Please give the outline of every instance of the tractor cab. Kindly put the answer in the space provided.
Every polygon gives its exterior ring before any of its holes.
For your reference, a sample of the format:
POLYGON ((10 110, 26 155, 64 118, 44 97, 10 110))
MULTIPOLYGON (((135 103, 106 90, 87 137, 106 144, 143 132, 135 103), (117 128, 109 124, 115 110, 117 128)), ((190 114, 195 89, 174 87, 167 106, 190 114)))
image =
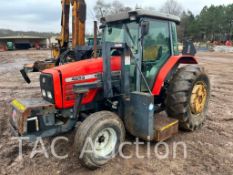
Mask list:
MULTIPOLYGON (((179 55, 178 46, 177 36, 176 31, 176 23, 179 23, 179 18, 174 16, 169 15, 165 15, 158 13, 149 13, 149 12, 140 10, 123 14, 120 16, 113 16, 107 17, 102 19, 104 30, 104 41, 103 45, 107 45, 118 46, 122 43, 125 45, 130 53, 130 57, 125 57, 125 64, 122 66, 126 66, 129 68, 130 80, 131 84, 130 86, 131 92, 135 90, 145 92, 151 92, 154 84, 156 75, 160 69, 168 59, 172 56, 179 55)), ((119 54, 119 50, 113 47, 110 52, 106 51, 106 52, 119 54)), ((107 49, 103 48, 103 51, 107 49)))
MULTIPOLYGON (((155 138, 155 122, 154 112, 160 106, 155 106, 156 94, 154 94, 154 90, 157 76, 166 62, 173 56, 179 55, 176 31, 176 23, 179 23, 179 18, 169 15, 165 15, 158 13, 151 13, 147 11, 139 10, 115 16, 110 16, 102 19, 102 25, 104 33, 102 50, 104 67, 103 75, 104 85, 104 98, 113 98, 116 94, 111 77, 111 57, 110 53, 114 53, 121 57, 121 89, 118 95, 122 97, 121 101, 123 102, 122 106, 124 106, 121 115, 125 116, 126 126, 132 134, 144 139, 148 137, 153 141, 155 138)), ((177 122, 175 120, 164 118, 166 120, 160 128, 165 127, 168 125, 173 126, 166 136, 165 134, 162 139, 159 134, 156 140, 160 141, 169 137, 177 131, 178 131, 177 122), (175 125, 171 125, 172 122, 175 125)))

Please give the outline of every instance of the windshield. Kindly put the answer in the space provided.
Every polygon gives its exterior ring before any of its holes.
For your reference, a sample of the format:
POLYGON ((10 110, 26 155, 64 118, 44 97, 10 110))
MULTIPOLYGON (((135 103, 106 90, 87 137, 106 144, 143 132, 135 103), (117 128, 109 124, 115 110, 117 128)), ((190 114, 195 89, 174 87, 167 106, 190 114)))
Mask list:
POLYGON ((127 44, 131 49, 133 51, 137 51, 138 46, 137 45, 138 41, 137 43, 139 33, 138 28, 139 30, 138 23, 134 22, 131 22, 127 23, 109 24, 105 29, 104 37, 106 42, 124 43, 128 43, 127 44))

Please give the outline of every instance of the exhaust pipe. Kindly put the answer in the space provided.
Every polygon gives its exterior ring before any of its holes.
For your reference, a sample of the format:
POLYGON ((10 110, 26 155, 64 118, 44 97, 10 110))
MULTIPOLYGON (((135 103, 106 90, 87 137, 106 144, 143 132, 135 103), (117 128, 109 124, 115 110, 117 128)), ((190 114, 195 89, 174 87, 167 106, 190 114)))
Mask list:
POLYGON ((97 21, 94 21, 94 45, 93 49, 94 53, 94 58, 98 57, 97 56, 97 36, 98 28, 97 30, 98 25, 97 27, 97 21))

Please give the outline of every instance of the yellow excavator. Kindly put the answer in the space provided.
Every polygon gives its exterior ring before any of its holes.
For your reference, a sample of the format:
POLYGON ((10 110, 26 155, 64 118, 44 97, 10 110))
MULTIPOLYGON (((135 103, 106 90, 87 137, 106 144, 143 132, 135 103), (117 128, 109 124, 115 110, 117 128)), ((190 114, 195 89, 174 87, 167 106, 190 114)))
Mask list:
POLYGON ((24 68, 20 71, 23 77, 27 83, 31 82, 27 74, 29 72, 39 72, 46 69, 71 62, 78 61, 82 59, 86 59, 91 57, 93 53, 93 47, 85 46, 85 27, 86 15, 86 5, 85 0, 61 0, 62 7, 61 26, 61 31, 60 35, 56 38, 58 42, 57 44, 52 46, 52 58, 42 61, 37 61, 32 64, 28 64, 24 65, 24 68), (72 5, 72 48, 69 47, 70 37, 69 39, 70 32, 69 28, 70 8, 72 5))

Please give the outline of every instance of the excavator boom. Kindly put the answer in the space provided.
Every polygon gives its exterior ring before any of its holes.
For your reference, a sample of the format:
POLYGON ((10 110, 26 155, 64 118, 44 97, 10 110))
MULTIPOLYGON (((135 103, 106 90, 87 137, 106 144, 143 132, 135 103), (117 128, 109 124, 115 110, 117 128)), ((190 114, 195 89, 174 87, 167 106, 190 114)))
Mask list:
POLYGON ((72 11, 72 17, 73 21, 72 22, 72 47, 75 48, 76 46, 85 45, 85 30, 86 12, 86 4, 84 0, 73 0, 72 3, 73 8, 72 11))
POLYGON ((70 9, 70 5, 72 5, 72 47, 75 48, 76 46, 80 46, 85 45, 85 31, 86 11, 86 5, 85 0, 62 0, 62 9, 61 28, 61 33, 59 37, 60 47, 62 48, 66 48, 68 47, 69 39, 69 25, 70 9))
POLYGON ((72 5, 72 47, 73 49, 77 47, 78 46, 84 46, 85 44, 85 32, 86 10, 86 5, 85 0, 61 0, 62 7, 61 26, 61 30, 60 34, 57 38, 58 44, 57 46, 52 46, 52 59, 43 61, 37 61, 33 64, 28 64, 23 66, 25 67, 20 71, 23 77, 27 83, 30 83, 30 79, 27 75, 28 72, 39 72, 45 69, 51 68, 56 66, 60 64, 61 62, 61 57, 64 57, 64 54, 70 56, 67 54, 71 53, 73 54, 74 53, 70 51, 69 44, 69 38, 70 30, 69 32, 70 16, 70 8, 72 5))
POLYGON ((59 38, 58 36, 58 40, 60 48, 66 48, 68 47, 69 39, 69 25, 70 9, 70 0, 62 0, 62 8, 61 25, 61 32, 59 38))

